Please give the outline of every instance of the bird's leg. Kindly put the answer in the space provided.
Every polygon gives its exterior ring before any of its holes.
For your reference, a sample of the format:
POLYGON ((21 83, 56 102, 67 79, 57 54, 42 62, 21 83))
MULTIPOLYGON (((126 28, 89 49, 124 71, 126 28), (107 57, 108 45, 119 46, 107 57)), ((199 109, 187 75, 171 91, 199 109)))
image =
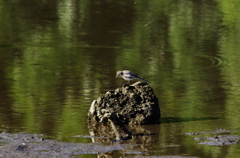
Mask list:
POLYGON ((130 82, 132 81, 128 80, 127 83, 123 83, 122 87, 123 85, 123 87, 128 86, 130 86, 130 82))

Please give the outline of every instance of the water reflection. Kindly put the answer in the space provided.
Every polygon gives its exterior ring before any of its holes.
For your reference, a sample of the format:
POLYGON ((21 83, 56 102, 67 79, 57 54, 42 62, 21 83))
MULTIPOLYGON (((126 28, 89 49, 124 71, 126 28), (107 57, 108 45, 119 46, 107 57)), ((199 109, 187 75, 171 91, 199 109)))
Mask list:
MULTIPOLYGON (((147 145, 150 154, 160 155, 179 154, 196 155, 207 157, 219 157, 225 150, 230 153, 225 157, 233 157, 239 153, 236 146, 231 146, 227 149, 223 148, 212 148, 200 146, 194 141, 184 137, 180 133, 204 131, 219 128, 225 128, 239 135, 239 78, 239 29, 239 3, 232 1, 153 1, 121 1, 117 2, 101 1, 64 1, 31 1, 0 1, 0 100, 0 119, 1 131, 5 130, 11 132, 26 131, 32 133, 42 133, 64 141, 91 142, 91 139, 79 138, 72 138, 73 135, 90 135, 86 122, 86 115, 92 101, 107 90, 119 87, 123 81, 114 79, 117 70, 129 69, 150 81, 153 88, 159 99, 162 115, 162 124, 153 133, 160 133, 152 138, 158 140, 147 145)), ((136 134, 142 133, 136 130, 136 134)), ((146 140, 154 136, 150 135, 146 140)), ((138 129, 134 127, 133 131, 138 129)))

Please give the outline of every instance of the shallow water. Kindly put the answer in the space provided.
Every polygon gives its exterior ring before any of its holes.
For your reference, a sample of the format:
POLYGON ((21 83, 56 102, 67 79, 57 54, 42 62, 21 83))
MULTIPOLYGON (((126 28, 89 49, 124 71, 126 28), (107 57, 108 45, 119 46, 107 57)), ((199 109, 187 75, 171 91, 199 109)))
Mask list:
MULTIPOLYGON (((127 69, 150 81, 153 88, 159 100, 161 111, 161 124, 137 127, 150 132, 150 136, 137 137, 135 141, 126 141, 121 143, 132 143, 134 148, 130 151, 118 151, 108 154, 117 157, 124 155, 130 156, 143 155, 175 155, 205 157, 237 157, 239 153, 239 145, 216 147, 201 145, 190 136, 183 135, 183 133, 192 132, 208 131, 223 128, 230 130, 232 135, 240 135, 240 108, 239 104, 240 80, 239 62, 240 40, 240 24, 239 13, 240 5, 238 1, 223 2, 219 1, 188 1, 184 0, 174 1, 122 1, 118 2, 90 1, 69 1, 65 0, 55 1, 44 1, 28 0, 23 2, 17 1, 0 1, 0 8, 0 115, 0 131, 38 133, 44 134, 48 137, 62 141, 73 142, 91 142, 91 138, 77 137, 72 137, 78 135, 89 135, 89 130, 87 126, 87 113, 92 101, 106 91, 118 88, 125 81, 115 78, 116 71, 127 69), (141 146, 147 138, 150 142, 141 146), (132 150, 144 152, 132 154, 132 150)), ((142 134, 135 126, 135 135, 142 134)), ((80 155, 84 157, 96 157, 96 155, 80 155)))

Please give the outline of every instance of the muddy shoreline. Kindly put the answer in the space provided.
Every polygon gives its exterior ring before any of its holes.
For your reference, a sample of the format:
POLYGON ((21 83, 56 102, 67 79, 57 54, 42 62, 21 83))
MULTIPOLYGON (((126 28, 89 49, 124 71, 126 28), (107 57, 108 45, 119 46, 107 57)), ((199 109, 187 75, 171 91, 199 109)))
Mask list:
MULTIPOLYGON (((61 157, 81 157, 86 154, 93 154, 97 156, 111 157, 111 153, 117 151, 122 151, 123 154, 132 155, 128 157, 135 157, 133 156, 144 157, 149 157, 169 158, 173 156, 146 156, 144 152, 135 150, 129 150, 132 144, 110 143, 110 145, 104 145, 98 142, 96 143, 74 143, 60 142, 56 140, 46 139, 45 140, 44 135, 38 134, 27 134, 23 133, 13 134, 4 132, 0 134, 0 157, 8 158, 9 157, 19 158, 26 157, 30 158, 33 157, 47 158, 52 157, 50 158, 61 157)), ((229 131, 222 129, 219 129, 208 132, 188 133, 183 133, 188 136, 193 137, 193 142, 196 142, 201 145, 212 145, 217 146, 230 145, 234 144, 239 143, 240 137, 238 136, 229 135, 229 131), (204 137, 204 134, 210 134, 213 136, 204 137)), ((183 156, 176 156, 175 154, 174 158, 183 158, 183 156)))
POLYGON ((39 157, 43 158, 48 157, 82 157, 76 155, 89 154, 93 154, 106 153, 112 151, 118 150, 122 150, 128 147, 128 145, 123 145, 117 144, 109 146, 100 145, 96 143, 74 143, 60 142, 56 140, 44 139, 43 137, 45 136, 38 134, 13 134, 4 132, 0 134, 0 144, 1 142, 0 151, 0 157, 12 157, 16 158, 29 157, 39 157))

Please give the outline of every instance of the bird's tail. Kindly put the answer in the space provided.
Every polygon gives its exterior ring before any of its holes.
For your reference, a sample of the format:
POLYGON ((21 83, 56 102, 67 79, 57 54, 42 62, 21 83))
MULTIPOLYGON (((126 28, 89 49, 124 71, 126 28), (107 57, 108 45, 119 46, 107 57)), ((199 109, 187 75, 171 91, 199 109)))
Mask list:
POLYGON ((148 83, 150 83, 150 82, 142 78, 138 77, 137 78, 148 83))

